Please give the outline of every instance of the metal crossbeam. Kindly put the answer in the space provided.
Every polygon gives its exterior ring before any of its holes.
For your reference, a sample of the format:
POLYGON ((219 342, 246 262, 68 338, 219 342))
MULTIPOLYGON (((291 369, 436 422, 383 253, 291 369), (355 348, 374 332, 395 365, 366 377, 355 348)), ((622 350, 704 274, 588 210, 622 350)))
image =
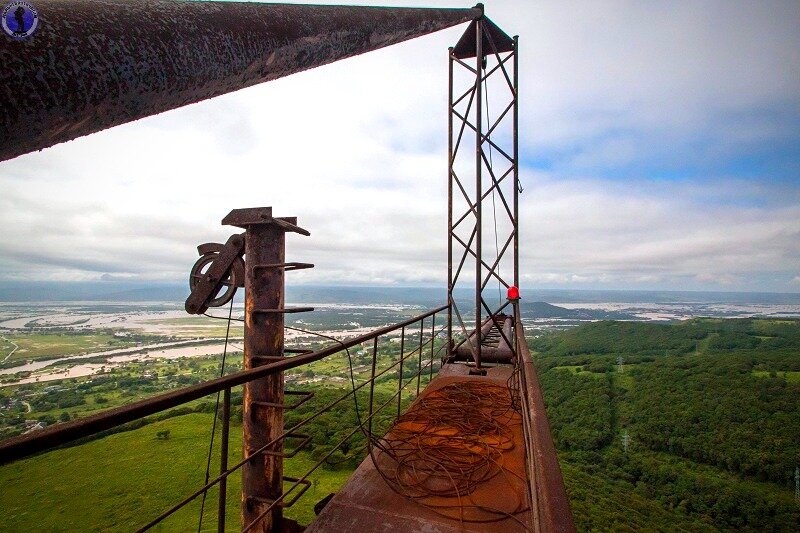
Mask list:
POLYGON ((0 45, 0 62, 3 66, 3 82, 0 89, 0 161, 93 133, 107 128, 421 36, 474 19, 482 14, 481 8, 457 9, 275 4, 242 2, 151 0, 64 0, 43 3, 39 12, 41 31, 33 39, 0 45))

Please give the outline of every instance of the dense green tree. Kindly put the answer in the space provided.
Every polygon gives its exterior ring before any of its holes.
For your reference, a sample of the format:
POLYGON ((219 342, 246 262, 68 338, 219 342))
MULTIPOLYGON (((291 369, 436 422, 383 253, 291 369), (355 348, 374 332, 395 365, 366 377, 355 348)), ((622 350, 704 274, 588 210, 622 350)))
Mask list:
POLYGON ((559 450, 578 525, 584 530, 666 530, 711 528, 741 531, 800 531, 800 508, 793 500, 793 474, 800 457, 800 320, 741 319, 731 320, 698 319, 672 324, 621 322, 598 322, 532 339, 554 439, 559 450), (629 452, 622 451, 621 430, 630 433, 629 452), (574 485, 589 475, 597 490, 574 485), (601 486, 613 493, 595 504, 601 486), (621 355, 626 368, 621 374, 616 367, 616 359, 621 355), (624 504, 607 505, 610 499, 624 500, 624 504), (626 506, 636 506, 636 516, 631 516, 626 506), (647 506, 648 501, 656 502, 662 511, 647 506))

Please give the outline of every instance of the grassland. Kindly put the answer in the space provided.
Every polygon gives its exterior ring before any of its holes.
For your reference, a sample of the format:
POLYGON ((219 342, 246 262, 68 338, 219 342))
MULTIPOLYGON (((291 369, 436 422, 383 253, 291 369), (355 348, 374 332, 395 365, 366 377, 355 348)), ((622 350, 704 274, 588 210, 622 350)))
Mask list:
POLYGON ((7 334, 8 339, 17 344, 19 348, 8 361, 21 360, 47 359, 62 356, 68 356, 127 347, 135 345, 135 341, 115 336, 109 332, 93 332, 84 334, 66 333, 25 333, 7 334))
MULTIPOLYGON (((141 428, 112 435, 76 447, 54 451, 0 468, 0 505, 3 530, 22 531, 38 528, 42 530, 132 530, 174 504, 193 489, 202 486, 212 412, 197 412, 154 422, 141 428), (156 434, 170 431, 169 439, 157 439, 156 434)), ((219 357, 203 359, 134 363, 107 375, 0 389, 0 399, 24 398, 34 405, 35 412, 23 416, 56 419, 86 416, 98 410, 134 401, 177 383, 208 379, 219 372, 219 357), (84 403, 69 405, 79 394, 84 403), (54 406, 58 402, 68 402, 66 407, 54 406)), ((323 466, 311 477, 312 485, 301 499, 284 514, 304 524, 314 519, 313 505, 340 487, 363 456, 363 437, 357 433, 348 450, 336 450, 332 458, 339 466, 323 466)), ((300 477, 352 429, 355 418, 350 400, 341 403, 344 411, 326 413, 307 430, 314 436, 313 446, 285 462, 285 475, 300 477)), ((298 387, 316 390, 316 398, 294 411, 287 412, 287 425, 291 425, 350 389, 347 357, 341 354, 322 361, 314 367, 323 381, 298 387), (347 377, 343 381, 330 382, 331 375, 347 377)), ((195 528, 201 503, 195 502, 161 524, 157 531, 184 531, 195 528)), ((229 479, 227 524, 232 531, 239 527, 240 475, 234 474, 229 479)), ((397 371, 391 371, 377 381, 374 389, 377 405, 383 404, 397 391, 397 371)), ((403 405, 407 406, 416 394, 416 359, 405 364, 403 405)), ((212 531, 216 525, 217 489, 209 492, 203 530, 212 531)), ((241 425, 232 424, 229 465, 241 459, 241 425)), ((370 369, 361 363, 372 355, 355 349, 353 353, 358 383, 368 376, 370 369)), ((392 418, 396 401, 388 400, 389 406, 376 420, 376 428, 385 426, 392 418)), ((388 367, 392 358, 381 354, 377 366, 379 370, 388 367)), ((365 406, 370 390, 365 387, 359 393, 359 402, 365 406)), ((192 403, 186 407, 206 409, 201 403, 214 399, 207 398, 192 403)), ((241 407, 234 403, 234 420, 241 418, 241 407)), ((218 454, 215 450, 212 472, 218 468, 218 454)), ((428 382, 427 374, 421 380, 421 388, 428 382)))
MULTIPOLYGON (((214 320, 204 316, 192 316, 188 317, 155 319, 141 321, 145 330, 150 329, 146 325, 151 325, 155 326, 160 330, 168 330, 170 334, 180 338, 222 338, 226 336, 227 325, 225 321, 219 320, 214 320)), ((243 324, 240 322, 232 322, 229 333, 231 338, 240 339, 243 337, 243 324)))
MULTIPOLYGON (((135 430, 113 435, 76 447, 58 450, 0 468, 0 505, 3 531, 129 531, 139 527, 176 503, 194 489, 203 485, 212 414, 199 413, 171 418, 135 430), (169 439, 157 439, 156 433, 170 431, 169 439)), ((323 466, 312 479, 312 485, 301 499, 285 512, 286 516, 308 524, 313 518, 313 504, 343 485, 350 473, 350 469, 330 469, 323 466)), ((197 528, 200 504, 197 500, 163 522, 156 530, 181 532, 197 528)), ((234 474, 229 477, 226 520, 229 530, 240 528, 239 516, 241 475, 234 474)), ((299 477, 316 462, 308 453, 301 452, 285 462, 285 475, 299 477)), ((203 532, 216 529, 218 490, 209 492, 205 508, 203 532)), ((241 427, 235 424, 231 428, 229 465, 241 460, 241 427)), ((218 469, 219 452, 215 450, 212 462, 212 472, 218 469)))
POLYGON ((5 337, 0 335, 0 362, 4 361, 8 357, 17 349, 16 345, 5 337))
POLYGON ((783 378, 786 382, 791 383, 800 383, 800 371, 753 371, 752 373, 755 377, 764 378, 773 378, 778 377, 783 378))

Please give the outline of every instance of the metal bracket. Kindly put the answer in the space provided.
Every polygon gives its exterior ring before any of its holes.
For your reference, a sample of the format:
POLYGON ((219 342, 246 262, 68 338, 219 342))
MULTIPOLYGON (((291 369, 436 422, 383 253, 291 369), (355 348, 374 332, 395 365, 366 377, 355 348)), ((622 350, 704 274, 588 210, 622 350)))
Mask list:
POLYGON ((310 237, 310 232, 298 226, 296 217, 272 217, 272 207, 262 207, 260 208, 252 208, 236 209, 230 212, 222 221, 222 225, 232 225, 244 228, 254 225, 274 225, 286 232, 293 232, 310 237))

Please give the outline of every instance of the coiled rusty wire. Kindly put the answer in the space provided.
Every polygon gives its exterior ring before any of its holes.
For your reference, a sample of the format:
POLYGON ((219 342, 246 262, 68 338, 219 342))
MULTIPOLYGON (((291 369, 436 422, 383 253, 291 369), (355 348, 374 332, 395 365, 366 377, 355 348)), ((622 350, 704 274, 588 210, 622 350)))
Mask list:
POLYGON ((421 398, 400 418, 383 438, 369 437, 372 445, 384 452, 378 457, 370 450, 375 468, 394 491, 444 516, 464 522, 491 522, 511 518, 525 526, 515 515, 527 509, 524 478, 504 465, 504 453, 515 447, 513 426, 521 425, 520 415, 514 408, 510 388, 481 381, 454 382, 431 391, 421 398), (502 501, 496 504, 475 498, 476 488, 498 476, 505 476, 510 491, 502 495, 502 501))

